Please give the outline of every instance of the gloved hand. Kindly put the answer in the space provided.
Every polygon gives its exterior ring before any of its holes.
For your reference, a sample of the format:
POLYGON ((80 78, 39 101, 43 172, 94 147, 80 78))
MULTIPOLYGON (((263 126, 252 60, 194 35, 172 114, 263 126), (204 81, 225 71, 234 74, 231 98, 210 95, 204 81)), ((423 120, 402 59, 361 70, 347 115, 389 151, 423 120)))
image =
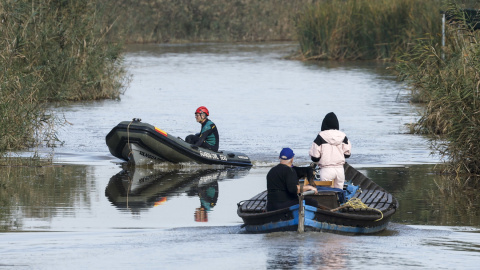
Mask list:
POLYGON ((192 144, 191 147, 191 148, 196 149, 198 149, 198 146, 192 144))

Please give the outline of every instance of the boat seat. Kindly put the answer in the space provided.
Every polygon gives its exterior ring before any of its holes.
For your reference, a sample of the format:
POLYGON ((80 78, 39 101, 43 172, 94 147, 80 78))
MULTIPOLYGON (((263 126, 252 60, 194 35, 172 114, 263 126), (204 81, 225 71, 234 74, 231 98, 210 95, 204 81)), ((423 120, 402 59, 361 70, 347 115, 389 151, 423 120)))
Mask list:
POLYGON ((315 200, 320 205, 318 206, 325 207, 331 209, 335 208, 339 206, 338 193, 337 191, 323 190, 318 190, 318 194, 305 196, 305 198, 310 198, 315 200))
POLYGON ((244 202, 240 206, 240 208, 241 212, 248 213, 260 213, 265 211, 266 209, 267 191, 265 191, 250 199, 240 202, 240 203, 244 202))

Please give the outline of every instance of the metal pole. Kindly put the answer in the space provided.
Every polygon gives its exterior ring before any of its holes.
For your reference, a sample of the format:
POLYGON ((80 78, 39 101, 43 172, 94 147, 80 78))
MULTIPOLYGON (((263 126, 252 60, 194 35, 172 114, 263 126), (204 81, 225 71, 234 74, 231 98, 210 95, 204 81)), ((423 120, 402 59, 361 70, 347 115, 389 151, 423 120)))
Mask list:
POLYGON ((444 50, 445 46, 445 23, 446 17, 444 12, 442 15, 442 50, 441 57, 443 61, 445 57, 445 52, 444 54, 445 48, 444 50))

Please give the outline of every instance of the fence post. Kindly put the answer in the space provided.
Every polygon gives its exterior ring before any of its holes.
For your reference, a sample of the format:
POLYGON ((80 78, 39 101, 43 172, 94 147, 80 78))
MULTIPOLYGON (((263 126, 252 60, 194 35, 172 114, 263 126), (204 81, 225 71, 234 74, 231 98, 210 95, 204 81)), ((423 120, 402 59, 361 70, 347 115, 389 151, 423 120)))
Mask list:
POLYGON ((445 44, 445 27, 446 17, 445 13, 446 12, 442 13, 442 48, 441 59, 444 60, 445 54, 444 50, 445 44))

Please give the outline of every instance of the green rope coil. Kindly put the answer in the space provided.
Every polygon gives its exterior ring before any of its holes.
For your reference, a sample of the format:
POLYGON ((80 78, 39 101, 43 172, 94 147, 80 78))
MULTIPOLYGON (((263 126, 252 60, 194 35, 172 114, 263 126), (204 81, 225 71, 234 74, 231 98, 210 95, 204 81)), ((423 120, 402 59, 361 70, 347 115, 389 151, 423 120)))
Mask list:
POLYGON ((378 211, 381 215, 381 217, 374 221, 378 221, 383 219, 383 212, 375 208, 373 208, 369 207, 362 202, 359 198, 352 198, 346 202, 341 206, 331 210, 330 211, 334 212, 349 207, 355 209, 368 209, 378 211))

